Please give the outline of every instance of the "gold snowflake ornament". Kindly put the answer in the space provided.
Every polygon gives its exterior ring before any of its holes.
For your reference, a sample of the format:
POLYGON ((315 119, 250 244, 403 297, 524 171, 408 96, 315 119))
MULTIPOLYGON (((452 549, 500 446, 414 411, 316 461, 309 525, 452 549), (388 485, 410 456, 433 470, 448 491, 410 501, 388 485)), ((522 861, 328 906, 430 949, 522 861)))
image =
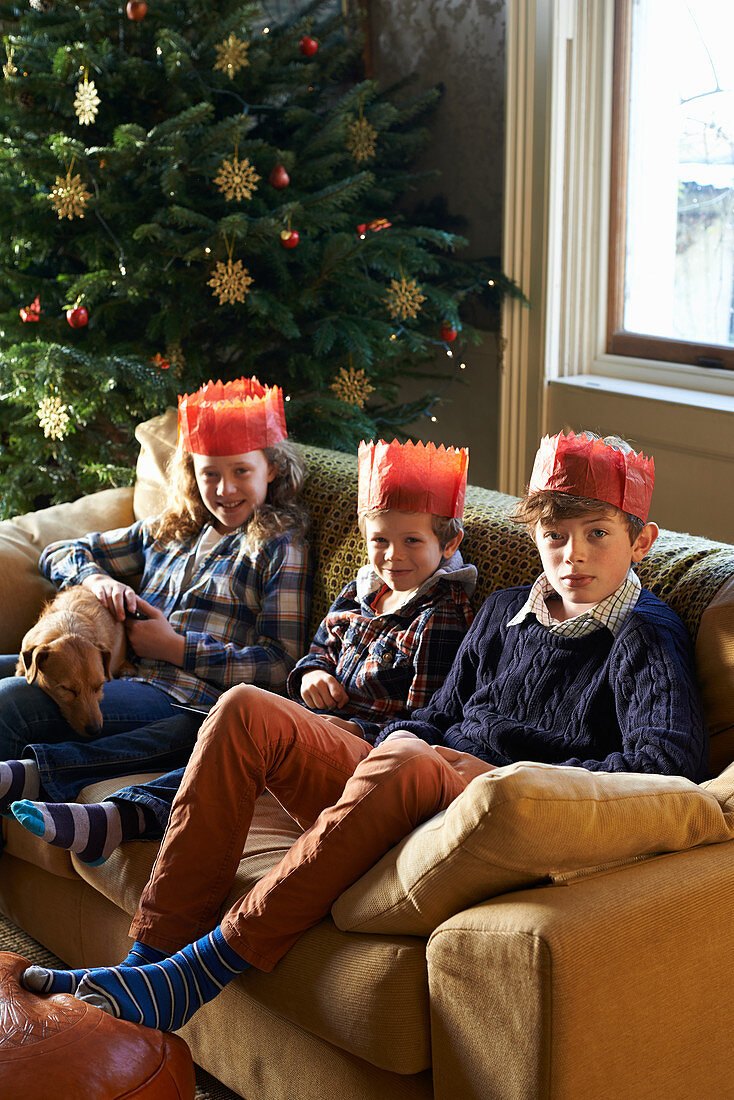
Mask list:
POLYGON ((71 169, 69 169, 65 177, 57 176, 53 187, 48 197, 50 201, 56 210, 59 219, 79 217, 83 218, 86 204, 91 197, 91 193, 87 190, 78 174, 71 176, 71 169))
POLYGON ((219 69, 226 72, 230 79, 233 79, 235 73, 250 64, 247 55, 249 44, 237 37, 234 33, 230 33, 227 39, 215 47, 217 55, 217 60, 214 65, 215 70, 219 69))
POLYGON ((330 387, 340 401, 363 408, 369 395, 374 391, 374 387, 370 384, 369 377, 363 369, 350 368, 341 368, 335 380, 330 387))
POLYGON ((96 87, 93 81, 89 81, 85 73, 84 79, 78 84, 74 105, 80 125, 87 125, 95 121, 101 101, 97 93, 96 87))
POLYGON ((230 258, 225 265, 222 261, 217 263, 213 273, 207 284, 212 287, 213 294, 219 298, 219 304, 243 302, 253 280, 248 271, 239 260, 234 261, 230 258))
POLYGON ((409 318, 416 318, 421 309, 421 305, 427 298, 420 293, 421 289, 415 281, 403 277, 399 280, 393 279, 385 297, 389 312, 395 320, 405 320, 409 318))
POLYGON ((63 439, 67 433, 67 429, 71 421, 67 411, 67 407, 58 396, 45 397, 40 401, 37 412, 37 416, 44 433, 44 437, 54 439, 63 439))
POLYGON ((378 132, 365 118, 361 117, 348 125, 347 131, 347 147, 352 156, 358 163, 369 159, 375 156, 375 149, 378 132))
POLYGON ((177 376, 181 376, 185 363, 185 358, 179 342, 168 344, 165 351, 165 358, 169 363, 174 372, 177 376))
POLYGON ((214 182, 219 190, 223 192, 227 201, 234 199, 240 202, 243 198, 249 199, 257 188, 257 183, 261 178, 247 158, 240 161, 235 154, 233 161, 224 159, 214 182))

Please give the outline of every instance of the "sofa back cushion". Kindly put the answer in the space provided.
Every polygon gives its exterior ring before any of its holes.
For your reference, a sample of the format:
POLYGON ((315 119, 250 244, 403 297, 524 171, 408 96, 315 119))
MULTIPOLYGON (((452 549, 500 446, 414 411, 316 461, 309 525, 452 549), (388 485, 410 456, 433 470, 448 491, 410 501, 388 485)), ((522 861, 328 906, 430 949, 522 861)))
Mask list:
POLYGON ((408 935, 428 935, 444 920, 487 898, 544 882, 589 873, 656 854, 730 840, 734 835, 734 812, 721 805, 714 786, 709 791, 681 777, 630 773, 595 773, 579 768, 522 762, 476 777, 445 811, 421 825, 338 898, 331 909, 335 924, 343 930, 408 935))
MULTIPOLYGON (((712 770, 718 770, 734 758, 734 547, 699 537, 663 530, 650 553, 637 568, 642 584, 668 603, 682 618, 695 642, 698 671, 710 733, 712 770)), ((310 637, 340 590, 367 560, 356 519, 357 467, 356 456, 308 446, 299 447, 309 469, 303 496, 312 516, 310 539, 315 565, 314 588, 310 625, 310 637)), ((471 485, 467 488, 463 556, 478 568, 478 585, 473 603, 476 609, 492 591, 532 581, 541 569, 538 554, 526 531, 512 522, 511 513, 517 498, 471 485)), ((154 514, 163 506, 165 469, 176 442, 176 412, 172 410, 139 426, 136 433, 141 445, 134 499, 136 517, 154 514)))

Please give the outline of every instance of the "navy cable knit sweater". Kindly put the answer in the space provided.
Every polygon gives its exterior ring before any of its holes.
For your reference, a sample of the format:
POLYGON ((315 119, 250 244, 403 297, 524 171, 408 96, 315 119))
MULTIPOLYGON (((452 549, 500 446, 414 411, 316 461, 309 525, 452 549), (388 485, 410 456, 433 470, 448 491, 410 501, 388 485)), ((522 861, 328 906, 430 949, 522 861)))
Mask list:
POLYGON ((585 767, 597 771, 631 771, 679 774, 699 782, 707 776, 708 742, 696 680, 690 639, 682 622, 669 607, 645 589, 615 639, 607 628, 576 639, 550 633, 531 616, 514 628, 506 625, 527 600, 530 587, 501 590, 487 599, 463 641, 447 679, 426 707, 414 711, 409 719, 386 724, 377 740, 379 744, 392 730, 407 729, 429 743, 450 746, 497 765, 526 760, 585 767))

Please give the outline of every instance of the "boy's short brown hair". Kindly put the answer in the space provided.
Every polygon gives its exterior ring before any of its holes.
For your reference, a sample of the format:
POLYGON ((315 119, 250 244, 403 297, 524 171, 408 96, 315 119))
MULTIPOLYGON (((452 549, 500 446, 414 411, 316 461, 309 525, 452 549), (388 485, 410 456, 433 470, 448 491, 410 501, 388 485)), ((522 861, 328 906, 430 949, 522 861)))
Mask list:
POLYGON ((631 545, 635 542, 645 524, 642 519, 623 511, 612 504, 557 491, 541 491, 525 497, 517 505, 511 517, 513 521, 525 525, 532 534, 539 521, 548 526, 568 519, 601 514, 609 516, 617 514, 623 517, 626 522, 631 545))
MULTIPOLYGON (((635 542, 645 524, 642 519, 605 502, 558 491, 539 491, 530 495, 526 494, 517 506, 511 518, 516 522, 524 525, 532 532, 540 521, 547 525, 589 514, 622 515, 626 521, 631 545, 635 542)), ((601 439, 608 446, 627 454, 635 452, 630 444, 620 436, 612 435, 601 437, 596 433, 586 430, 583 434, 590 438, 601 439)))
MULTIPOLYGON (((443 551, 451 540, 463 530, 463 519, 435 515, 431 514, 431 522, 432 530, 438 540, 440 548, 443 551)), ((358 514, 358 522, 361 535, 365 537, 364 519, 373 519, 391 509, 371 509, 358 514)))

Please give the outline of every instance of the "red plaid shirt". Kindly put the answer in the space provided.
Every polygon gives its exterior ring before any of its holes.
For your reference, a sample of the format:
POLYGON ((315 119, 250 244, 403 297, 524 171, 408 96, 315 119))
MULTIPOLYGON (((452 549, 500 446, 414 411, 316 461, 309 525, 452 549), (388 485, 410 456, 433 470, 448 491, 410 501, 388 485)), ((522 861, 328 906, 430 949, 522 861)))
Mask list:
POLYGON ((476 568, 464 565, 459 551, 429 578, 409 601, 392 613, 376 614, 373 605, 384 585, 368 565, 359 570, 358 577, 343 589, 318 629, 308 654, 299 660, 288 680, 289 695, 301 703, 300 686, 303 673, 319 668, 333 675, 349 693, 349 703, 332 713, 359 724, 366 740, 372 743, 384 722, 405 718, 411 710, 425 705, 447 676, 459 646, 473 619, 469 598, 476 584, 476 568))

